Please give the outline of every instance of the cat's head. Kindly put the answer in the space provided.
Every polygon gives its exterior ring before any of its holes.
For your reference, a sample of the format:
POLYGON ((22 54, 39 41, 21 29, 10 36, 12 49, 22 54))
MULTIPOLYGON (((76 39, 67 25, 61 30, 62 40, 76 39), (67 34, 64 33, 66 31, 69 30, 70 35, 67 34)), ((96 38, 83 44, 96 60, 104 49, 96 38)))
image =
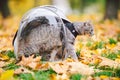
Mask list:
POLYGON ((74 22, 73 24, 76 30, 79 34, 80 35, 88 35, 93 36, 94 34, 94 28, 92 24, 90 24, 92 23, 87 21, 85 22, 74 22))

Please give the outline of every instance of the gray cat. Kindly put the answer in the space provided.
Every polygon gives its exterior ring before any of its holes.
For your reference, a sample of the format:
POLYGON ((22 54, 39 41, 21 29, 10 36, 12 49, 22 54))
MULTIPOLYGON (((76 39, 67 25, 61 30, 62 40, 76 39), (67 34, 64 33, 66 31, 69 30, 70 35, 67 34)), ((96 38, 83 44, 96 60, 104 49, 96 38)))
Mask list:
MULTIPOLYGON (((76 54, 75 51, 74 46, 75 38, 79 35, 83 35, 87 34, 91 36, 94 34, 93 27, 93 25, 89 22, 76 22, 72 23, 64 19, 60 19, 59 17, 53 16, 36 16, 38 17, 33 17, 32 20, 27 19, 22 21, 17 33, 16 34, 13 41, 14 49, 16 57, 16 59, 19 59, 22 55, 29 56, 29 55, 38 53, 39 54, 43 57, 45 57, 46 60, 51 61, 55 61, 56 59, 56 54, 60 51, 63 51, 63 40, 64 36, 66 39, 66 44, 64 47, 66 51, 65 51, 63 55, 62 55, 64 59, 65 59, 70 56, 74 59, 76 60, 78 59, 76 54), (64 35, 63 31, 62 26, 66 26, 65 27, 66 36, 65 36, 64 35), (53 21, 50 21, 51 20, 53 21), (54 24, 51 24, 52 23, 54 24)), ((61 53, 63 52, 59 52, 61 53)), ((61 56, 60 58, 62 58, 61 56)))

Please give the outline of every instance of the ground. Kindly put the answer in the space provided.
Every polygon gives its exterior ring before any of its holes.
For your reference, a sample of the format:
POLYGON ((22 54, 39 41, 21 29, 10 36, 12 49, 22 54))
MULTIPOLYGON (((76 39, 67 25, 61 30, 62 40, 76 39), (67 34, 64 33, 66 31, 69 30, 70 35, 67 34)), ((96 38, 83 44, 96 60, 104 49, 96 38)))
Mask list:
POLYGON ((119 20, 104 20, 104 22, 101 18, 101 15, 83 15, 79 16, 73 15, 69 15, 68 18, 72 21, 82 21, 91 20, 94 26, 95 35, 93 37, 85 36, 78 36, 75 43, 75 47, 77 54, 79 58, 79 62, 75 62, 75 61, 69 58, 68 59, 64 61, 54 62, 47 62, 41 61, 41 57, 39 56, 35 58, 34 59, 34 55, 31 56, 26 58, 23 56, 21 61, 20 62, 16 62, 13 50, 12 41, 13 38, 15 33, 18 28, 21 17, 15 16, 10 17, 4 20, 0 20, 0 24, 2 24, 0 27, 0 80, 26 80, 120 80, 120 27, 119 20))

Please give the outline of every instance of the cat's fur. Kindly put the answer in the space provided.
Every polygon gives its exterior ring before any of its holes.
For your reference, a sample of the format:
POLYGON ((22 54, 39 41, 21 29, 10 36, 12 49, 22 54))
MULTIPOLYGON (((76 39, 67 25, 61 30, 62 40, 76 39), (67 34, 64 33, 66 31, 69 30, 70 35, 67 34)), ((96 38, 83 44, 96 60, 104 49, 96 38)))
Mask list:
MULTIPOLYGON (((46 17, 40 17, 28 23, 25 27, 25 29, 24 27, 19 35, 19 29, 14 40, 14 48, 17 60, 18 59, 23 55, 29 56, 29 55, 37 53, 41 55, 43 58, 44 56, 46 60, 51 61, 55 61, 56 55, 57 52, 58 54, 58 51, 62 51, 61 48, 62 50, 62 45, 61 28, 62 24, 58 19, 58 24, 54 25, 49 24, 49 19, 48 21, 46 17)), ((77 32, 76 36, 73 35, 70 30, 66 27, 65 26, 67 40, 67 45, 65 47, 66 51, 65 55, 65 59, 70 56, 74 59, 77 60, 77 58, 74 47, 74 42, 77 35, 84 35, 86 34, 93 35, 93 27, 91 23, 89 22, 77 22, 73 23, 70 23, 74 25, 70 27, 74 27, 76 32, 77 32)), ((65 24, 66 24, 66 22, 64 23, 65 24)), ((66 25, 64 25, 66 26, 68 25, 66 25)), ((56 19, 57 21, 57 18, 56 19)), ((73 31, 74 33, 74 30, 73 31)))

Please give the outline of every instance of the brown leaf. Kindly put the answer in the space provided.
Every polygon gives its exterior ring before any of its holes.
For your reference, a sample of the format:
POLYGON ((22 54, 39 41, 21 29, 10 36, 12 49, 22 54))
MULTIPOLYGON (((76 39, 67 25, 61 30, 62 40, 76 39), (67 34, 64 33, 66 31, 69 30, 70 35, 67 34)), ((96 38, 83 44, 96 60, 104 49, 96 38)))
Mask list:
POLYGON ((70 66, 72 67, 70 68, 69 69, 69 73, 73 74, 80 73, 78 74, 89 75, 94 74, 94 69, 93 68, 88 66, 88 65, 83 64, 80 62, 72 62, 68 63, 65 63, 70 66))
POLYGON ((57 73, 59 74, 70 73, 70 74, 79 73, 85 75, 90 75, 94 73, 94 69, 89 67, 89 66, 86 65, 81 63, 82 62, 60 62, 58 63, 49 63, 50 67, 57 73), (86 72, 87 72, 87 73, 86 74, 86 72))
POLYGON ((0 61, 0 68, 6 65, 6 63, 4 61, 0 61))
POLYGON ((34 59, 34 55, 27 57, 22 56, 22 60, 16 65, 26 66, 29 67, 33 69, 37 69, 38 65, 41 65, 40 61, 41 57, 39 56, 35 58, 34 59))
POLYGON ((49 69, 49 64, 48 63, 44 63, 42 64, 38 64, 36 67, 36 69, 46 70, 49 69))
POLYGON ((0 74, 4 72, 4 71, 1 67, 0 70, 0 74))
POLYGON ((18 74, 25 73, 33 73, 31 71, 23 67, 21 67, 17 69, 14 71, 14 74, 18 74))
POLYGON ((120 64, 117 62, 110 59, 104 57, 100 57, 102 60, 100 64, 98 65, 103 66, 107 66, 116 68, 120 66, 120 64))
POLYGON ((9 57, 7 55, 3 54, 0 53, 0 60, 4 61, 9 60, 9 57))
POLYGON ((49 63, 49 65, 56 73, 61 74, 66 73, 66 72, 65 68, 64 68, 58 64, 55 64, 49 63))

